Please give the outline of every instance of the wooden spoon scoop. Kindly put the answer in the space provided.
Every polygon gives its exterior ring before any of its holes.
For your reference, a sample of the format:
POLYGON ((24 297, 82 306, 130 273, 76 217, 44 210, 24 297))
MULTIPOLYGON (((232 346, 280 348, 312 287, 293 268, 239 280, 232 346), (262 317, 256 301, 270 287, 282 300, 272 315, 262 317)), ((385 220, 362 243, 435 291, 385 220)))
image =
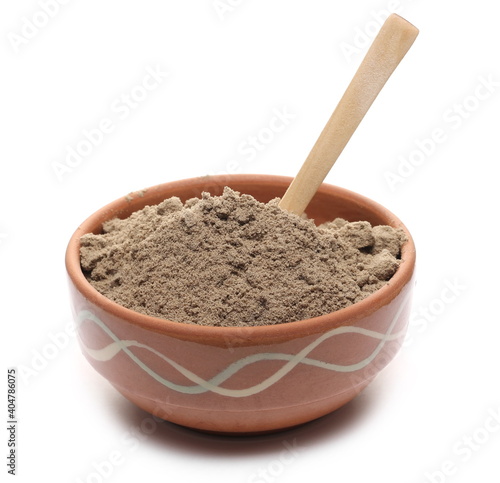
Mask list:
POLYGON ((320 186, 373 102, 418 35, 418 29, 397 14, 391 14, 381 28, 344 94, 298 173, 292 182, 279 204, 282 209, 301 215, 320 186))

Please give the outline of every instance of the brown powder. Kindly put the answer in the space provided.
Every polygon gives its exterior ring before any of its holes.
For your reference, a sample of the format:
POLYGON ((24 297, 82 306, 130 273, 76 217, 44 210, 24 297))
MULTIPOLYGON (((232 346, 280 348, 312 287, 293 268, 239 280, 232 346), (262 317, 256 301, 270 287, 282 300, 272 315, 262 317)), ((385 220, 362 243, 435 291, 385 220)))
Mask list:
POLYGON ((222 196, 213 196, 203 192, 201 199, 193 198, 184 204, 175 196, 155 206, 147 206, 124 220, 116 219, 104 223, 102 235, 87 234, 81 237, 81 265, 90 283, 109 299, 138 312, 179 322, 219 326, 249 326, 289 322, 321 315, 343 308, 361 300, 383 286, 397 270, 404 233, 387 226, 371 226, 367 221, 350 222, 338 219, 316 227, 312 221, 284 211, 278 207, 279 198, 266 204, 258 202, 251 195, 241 195, 226 187, 222 196))

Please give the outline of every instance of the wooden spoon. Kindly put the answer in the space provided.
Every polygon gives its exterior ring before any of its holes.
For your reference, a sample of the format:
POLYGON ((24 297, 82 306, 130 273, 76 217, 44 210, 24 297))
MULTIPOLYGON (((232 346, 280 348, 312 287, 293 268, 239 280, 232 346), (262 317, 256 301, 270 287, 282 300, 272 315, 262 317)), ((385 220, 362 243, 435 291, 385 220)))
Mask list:
POLYGON ((316 192, 368 110, 388 79, 412 45, 418 34, 418 29, 397 14, 391 14, 381 28, 344 94, 298 173, 292 182, 279 204, 282 209, 301 215, 316 192))

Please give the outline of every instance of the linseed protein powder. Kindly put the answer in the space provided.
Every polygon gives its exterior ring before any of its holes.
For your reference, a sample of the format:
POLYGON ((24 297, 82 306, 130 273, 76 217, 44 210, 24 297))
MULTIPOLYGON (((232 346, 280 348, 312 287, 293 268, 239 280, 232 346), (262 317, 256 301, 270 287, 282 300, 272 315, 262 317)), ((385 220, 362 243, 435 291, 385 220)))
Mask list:
POLYGON ((284 211, 278 207, 279 198, 263 204, 249 195, 238 193, 226 187, 221 197, 206 193, 182 203, 176 196, 154 206, 148 206, 125 219, 114 219, 104 223, 102 235, 87 234, 81 237, 81 266, 89 282, 101 293, 118 304, 141 313, 178 322, 217 326, 254 326, 296 321, 326 314, 358 302, 386 284, 399 267, 401 246, 405 239, 404 231, 387 226, 372 226, 366 221, 349 222, 337 219, 317 227, 313 221, 284 211))

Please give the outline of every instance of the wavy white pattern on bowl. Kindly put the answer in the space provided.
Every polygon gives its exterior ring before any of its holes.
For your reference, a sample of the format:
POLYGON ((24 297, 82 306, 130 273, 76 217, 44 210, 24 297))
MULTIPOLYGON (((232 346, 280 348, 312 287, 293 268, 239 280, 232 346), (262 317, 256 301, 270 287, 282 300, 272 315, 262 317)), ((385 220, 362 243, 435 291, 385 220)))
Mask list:
POLYGON ((300 364, 305 364, 333 371, 346 373, 360 370, 372 362, 387 342, 400 338, 406 331, 406 327, 397 333, 391 333, 409 300, 409 295, 407 295, 391 322, 385 334, 355 326, 344 326, 333 329, 320 336, 295 355, 282 353, 257 353, 240 359, 234 362, 211 379, 205 380, 153 348, 134 340, 120 340, 92 311, 84 310, 77 315, 77 325, 81 325, 85 321, 91 321, 100 327, 114 341, 102 349, 90 349, 80 340, 82 346, 88 356, 97 361, 109 361, 122 351, 138 366, 146 373, 161 384, 173 390, 186 394, 198 394, 210 391, 224 396, 235 397, 247 397, 258 393, 268 388, 278 381, 300 364), (307 355, 327 339, 345 333, 354 333, 381 340, 372 353, 360 362, 348 365, 340 365, 308 358, 307 355), (262 360, 276 360, 287 361, 279 370, 258 384, 244 389, 230 389, 219 386, 246 366, 262 360), (128 348, 135 347, 147 350, 159 357, 196 385, 191 386, 176 384, 164 378, 145 364, 128 348))

